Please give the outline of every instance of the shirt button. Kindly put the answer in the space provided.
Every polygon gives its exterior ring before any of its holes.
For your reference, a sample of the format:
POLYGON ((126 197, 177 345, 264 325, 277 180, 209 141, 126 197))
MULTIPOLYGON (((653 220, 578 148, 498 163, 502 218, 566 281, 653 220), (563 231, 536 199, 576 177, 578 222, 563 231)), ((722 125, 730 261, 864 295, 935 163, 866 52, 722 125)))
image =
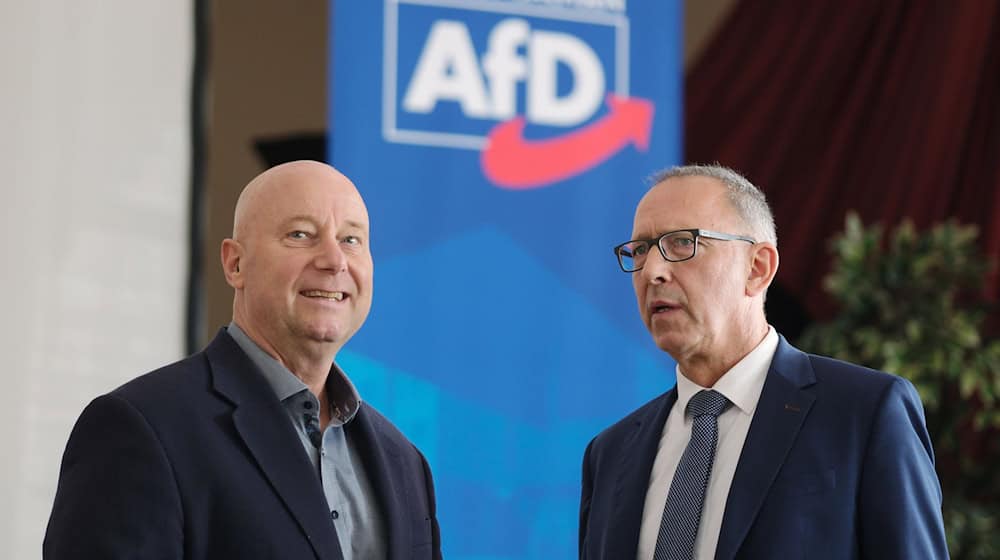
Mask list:
POLYGON ((340 515, 338 511, 336 510, 332 510, 331 512, 331 516, 333 520, 337 520, 338 519, 340 515))

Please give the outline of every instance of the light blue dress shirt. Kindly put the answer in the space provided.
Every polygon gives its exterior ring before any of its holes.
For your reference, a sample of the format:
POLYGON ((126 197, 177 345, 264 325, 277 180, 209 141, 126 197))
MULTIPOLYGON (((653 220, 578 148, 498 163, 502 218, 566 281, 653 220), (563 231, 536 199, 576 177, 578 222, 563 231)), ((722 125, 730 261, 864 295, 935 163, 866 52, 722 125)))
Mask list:
POLYGON ((384 525, 377 500, 355 445, 345 429, 363 404, 357 391, 349 379, 336 364, 332 365, 326 387, 331 407, 331 421, 323 432, 320 447, 314 446, 308 434, 305 418, 312 414, 318 416, 319 402, 304 383, 283 365, 265 352, 233 322, 228 325, 227 331, 251 360, 270 385, 283 405, 294 428, 321 481, 331 516, 345 560, 374 560, 386 558, 387 551, 384 525))

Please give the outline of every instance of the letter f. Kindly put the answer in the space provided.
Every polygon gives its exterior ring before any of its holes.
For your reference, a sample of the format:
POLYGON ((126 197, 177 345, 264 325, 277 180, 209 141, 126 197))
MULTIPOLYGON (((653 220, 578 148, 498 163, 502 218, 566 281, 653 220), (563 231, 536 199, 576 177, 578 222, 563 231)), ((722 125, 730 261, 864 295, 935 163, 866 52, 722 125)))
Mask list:
POLYGON ((527 44, 531 28, 526 20, 514 18, 502 20, 489 34, 489 48, 483 60, 483 69, 489 80, 493 109, 493 116, 498 120, 505 120, 515 116, 517 100, 516 91, 516 83, 527 76, 527 63, 517 52, 518 47, 527 44))

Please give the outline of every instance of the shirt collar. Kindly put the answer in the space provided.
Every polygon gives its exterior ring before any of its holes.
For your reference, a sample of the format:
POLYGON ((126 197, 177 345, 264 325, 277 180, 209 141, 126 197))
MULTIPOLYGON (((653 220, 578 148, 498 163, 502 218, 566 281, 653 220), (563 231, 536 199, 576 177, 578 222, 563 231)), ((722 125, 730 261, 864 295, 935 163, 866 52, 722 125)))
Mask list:
MULTIPOLYGON (((722 394, 738 409, 745 414, 752 415, 756 407, 765 379, 778 344, 778 337, 774 328, 769 325, 768 332, 762 341, 749 353, 722 376, 712 389, 722 394)), ((695 383, 683 375, 678 365, 676 372, 678 394, 677 403, 681 410, 686 410, 688 402, 697 391, 709 389, 695 383)))
MULTIPOLYGON (((227 326, 227 332, 247 355, 266 380, 281 402, 303 391, 308 391, 308 386, 283 365, 267 353, 242 330, 234 321, 227 326)), ((331 367, 326 387, 333 412, 333 422, 338 423, 346 423, 354 418, 362 402, 359 393, 347 375, 334 363, 331 367)))

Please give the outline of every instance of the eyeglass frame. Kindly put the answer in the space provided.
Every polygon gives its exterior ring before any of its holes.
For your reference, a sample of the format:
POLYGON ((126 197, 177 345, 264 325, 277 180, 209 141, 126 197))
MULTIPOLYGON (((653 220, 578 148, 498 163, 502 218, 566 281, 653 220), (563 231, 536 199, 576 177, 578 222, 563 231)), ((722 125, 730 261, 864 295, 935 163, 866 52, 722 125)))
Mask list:
POLYGON ((629 243, 644 242, 651 246, 656 246, 664 260, 668 262, 683 262, 692 259, 697 254, 698 240, 702 237, 718 240, 729 241, 744 241, 753 245, 757 243, 755 239, 745 236, 732 234, 697 228, 691 228, 668 231, 655 238, 629 240, 614 247, 613 251, 623 272, 628 273, 636 272, 643 269, 644 265, 630 270, 625 267, 620 250, 629 243), (694 243, 691 255, 681 259, 673 259, 667 256, 666 252, 660 243, 665 237, 682 232, 692 233, 694 243))

